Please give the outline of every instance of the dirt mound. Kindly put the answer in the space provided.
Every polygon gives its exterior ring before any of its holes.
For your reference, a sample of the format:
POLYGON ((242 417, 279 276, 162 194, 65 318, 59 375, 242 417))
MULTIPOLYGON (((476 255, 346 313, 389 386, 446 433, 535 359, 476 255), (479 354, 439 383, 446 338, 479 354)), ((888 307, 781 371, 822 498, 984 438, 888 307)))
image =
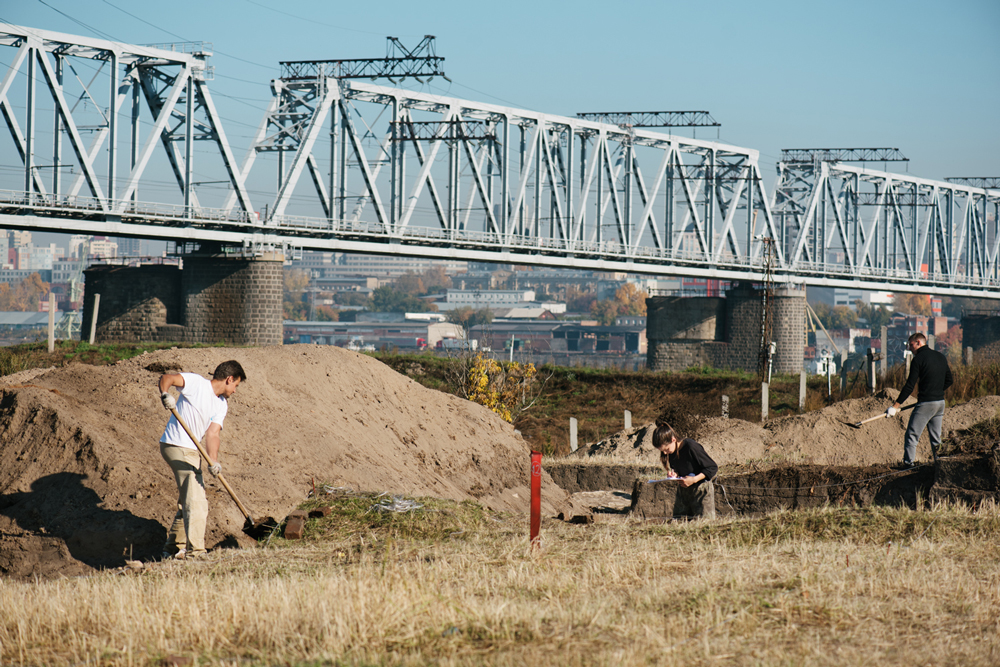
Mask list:
MULTIPOLYGON (((0 380, 0 571, 13 576, 75 574, 96 566, 119 565, 126 557, 147 558, 158 554, 176 498, 176 488, 156 445, 168 417, 160 404, 155 384, 163 367, 209 375, 218 363, 230 358, 239 359, 249 377, 230 401, 220 457, 227 479, 254 515, 282 518, 303 499, 315 481, 358 489, 474 500, 499 510, 528 510, 529 449, 509 424, 481 406, 422 386, 369 357, 335 347, 298 345, 272 348, 163 350, 105 367, 75 365, 0 380)), ((241 531, 244 519, 223 489, 209 477, 209 545, 247 543, 241 531)), ((569 497, 543 473, 543 513, 574 513, 567 505, 569 497)))
MULTIPOLYGON (((698 419, 695 438, 704 445, 718 464, 741 463, 762 457, 768 446, 768 432, 759 425, 737 419, 726 419, 715 417, 698 419)), ((571 457, 607 456, 629 463, 660 467, 660 453, 652 446, 652 435, 655 428, 655 422, 643 426, 621 431, 604 440, 578 449, 571 457)), ((681 433, 681 437, 687 437, 686 433, 681 433)))
POLYGON ((652 435, 656 425, 651 423, 647 425, 623 430, 602 441, 581 447, 575 452, 570 454, 568 458, 582 458, 594 456, 609 456, 626 462, 651 465, 659 465, 659 452, 654 449, 652 443, 652 435))
MULTIPOLYGON (((910 414, 907 410, 891 418, 878 419, 856 428, 851 425, 882 413, 898 395, 898 390, 888 389, 876 396, 844 401, 815 412, 784 418, 768 423, 767 428, 774 446, 768 450, 768 456, 790 462, 829 465, 857 466, 874 465, 901 461, 903 452, 903 438, 910 414)), ((954 429, 965 429, 975 423, 995 416, 1000 408, 1000 397, 988 396, 960 405, 947 408, 943 425, 944 436, 954 429)), ((928 460, 931 456, 928 433, 924 431, 918 445, 917 460, 928 460)), ((912 397, 905 402, 904 407, 916 403, 912 397)))
MULTIPOLYGON (((742 464, 754 461, 839 466, 870 466, 896 462, 902 459, 903 438, 910 412, 903 412, 893 418, 877 419, 858 428, 852 425, 882 413, 896 398, 899 391, 888 389, 874 397, 846 400, 813 412, 772 420, 765 426, 737 419, 705 418, 698 423, 696 437, 718 464, 742 464)), ((572 456, 583 457, 598 455, 609 456, 626 463, 659 464, 659 456, 652 446, 653 423, 645 426, 622 431, 604 440, 581 448, 572 456)), ((988 396, 946 409, 943 428, 945 435, 953 431, 967 429, 973 424, 1000 415, 1000 396, 988 396)), ((929 439, 925 430, 918 445, 917 459, 930 459, 929 439)), ((904 405, 912 405, 916 401, 911 398, 904 405)))

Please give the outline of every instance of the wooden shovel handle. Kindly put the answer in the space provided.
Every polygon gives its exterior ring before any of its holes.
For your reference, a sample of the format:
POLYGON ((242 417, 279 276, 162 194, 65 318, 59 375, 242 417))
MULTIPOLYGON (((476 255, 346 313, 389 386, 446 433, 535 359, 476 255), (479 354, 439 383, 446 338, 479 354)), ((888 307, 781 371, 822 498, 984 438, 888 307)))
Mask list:
MULTIPOLYGON (((886 417, 885 413, 883 413, 872 417, 871 417, 857 423, 858 426, 879 419, 886 417)), ((910 405, 899 408, 898 412, 900 412, 911 409, 916 406, 916 403, 910 405)))
MULTIPOLYGON (((207 452, 182 419, 175 408, 169 410, 194 443, 201 455, 209 466, 215 465, 207 452)), ((231 497, 242 513, 249 521, 253 522, 250 512, 247 509, 241 502, 233 490, 220 472, 216 477, 231 497)))

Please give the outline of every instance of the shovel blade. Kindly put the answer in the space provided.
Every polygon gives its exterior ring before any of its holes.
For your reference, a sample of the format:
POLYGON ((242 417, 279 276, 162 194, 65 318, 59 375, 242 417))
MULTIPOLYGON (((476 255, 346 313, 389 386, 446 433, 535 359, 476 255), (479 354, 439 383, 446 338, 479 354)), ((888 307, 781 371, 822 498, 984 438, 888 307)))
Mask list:
POLYGON ((271 532, 277 528, 279 524, 273 517, 264 517, 255 521, 248 517, 243 527, 243 532, 253 539, 259 541, 269 536, 271 532))

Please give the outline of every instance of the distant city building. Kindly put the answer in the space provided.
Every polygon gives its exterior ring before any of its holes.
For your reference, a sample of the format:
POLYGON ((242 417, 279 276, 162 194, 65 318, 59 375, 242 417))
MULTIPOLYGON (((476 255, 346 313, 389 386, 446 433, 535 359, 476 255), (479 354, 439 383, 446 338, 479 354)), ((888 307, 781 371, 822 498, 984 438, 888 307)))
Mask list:
POLYGON ((123 257, 138 257, 142 255, 141 246, 141 239, 121 237, 112 237, 110 240, 114 241, 117 245, 118 256, 123 257))
POLYGON ((71 235, 69 243, 69 253, 70 257, 80 257, 80 248, 92 238, 87 235, 71 235))
POLYGON ((435 312, 419 313, 383 312, 362 312, 357 315, 356 322, 377 322, 382 323, 405 322, 443 322, 447 319, 444 314, 435 312))
POLYGON ((844 328, 815 331, 815 334, 810 333, 810 338, 815 341, 814 346, 820 355, 824 349, 833 355, 837 350, 842 354, 854 354, 865 352, 871 339, 871 330, 867 328, 844 328))
POLYGON ((10 245, 15 248, 17 247, 28 246, 32 244, 32 234, 30 231, 12 230, 9 232, 10 236, 10 245))
MULTIPOLYGON (((521 320, 555 320, 555 313, 542 306, 536 307, 520 307, 505 309, 498 309, 494 311, 494 322, 521 320)), ((565 311, 565 304, 557 304, 562 306, 565 311)))
POLYGON ((469 271, 456 275, 453 279, 453 284, 456 289, 463 290, 492 290, 507 289, 513 282, 514 271, 502 269, 498 269, 491 271, 469 271))
POLYGON ((51 270, 53 265, 55 248, 54 245, 47 247, 37 247, 32 245, 20 246, 16 248, 16 268, 20 270, 34 271, 45 270, 51 270))
MULTIPOLYGON (((308 270, 312 272, 317 269, 322 269, 334 266, 334 253, 325 251, 314 251, 304 250, 300 258, 290 261, 288 265, 295 269, 308 270)), ((322 275, 319 273, 313 273, 314 276, 322 275)))
POLYGON ((410 320, 385 322, 312 322, 284 321, 284 339, 286 343, 310 343, 359 349, 416 350, 435 347, 438 341, 448 338, 462 339, 466 336, 463 327, 453 323, 410 320))
MULTIPOLYGON (((73 259, 54 260, 49 282, 54 283, 67 283, 76 275, 79 268, 79 260, 73 259)), ((82 281, 82 274, 80 278, 82 281)))
POLYGON ((115 242, 102 237, 95 237, 90 241, 89 257, 104 258, 114 258, 118 256, 118 244, 115 242))
POLYGON ((878 292, 859 290, 834 289, 834 306, 848 306, 853 308, 857 300, 867 305, 884 306, 891 311, 894 294, 891 292, 878 292))
POLYGON ((311 281, 313 288, 319 291, 336 292, 356 291, 365 292, 371 291, 380 286, 379 278, 360 276, 324 277, 314 276, 311 281))
POLYGON ((535 292, 531 290, 461 290, 449 289, 446 293, 444 302, 437 302, 439 310, 451 310, 459 308, 470 307, 478 310, 486 308, 509 308, 530 305, 535 301, 535 292))
POLYGON ((575 324, 565 324, 553 330, 552 337, 551 350, 559 352, 606 353, 623 353, 644 354, 647 350, 647 343, 645 327, 619 326, 591 326, 575 324))
POLYGON ((0 283, 6 283, 13 284, 21 282, 31 276, 32 274, 37 273, 43 282, 51 282, 52 274, 52 269, 34 270, 8 269, 0 270, 0 283))
POLYGON ((442 266, 448 275, 466 272, 468 263, 464 261, 375 255, 349 254, 345 253, 338 255, 329 267, 324 267, 328 272, 332 271, 344 275, 356 275, 386 277, 398 277, 407 273, 422 273, 434 267, 442 266))

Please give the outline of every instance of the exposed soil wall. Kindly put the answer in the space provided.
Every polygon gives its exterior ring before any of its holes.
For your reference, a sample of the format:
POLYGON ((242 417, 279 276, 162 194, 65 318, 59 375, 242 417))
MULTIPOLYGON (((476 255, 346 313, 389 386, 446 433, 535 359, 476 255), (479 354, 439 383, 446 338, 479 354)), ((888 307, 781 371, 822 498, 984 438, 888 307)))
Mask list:
POLYGON ((630 465, 605 465, 562 462, 545 464, 543 460, 543 468, 560 488, 571 494, 582 492, 608 490, 631 491, 635 480, 639 477, 656 475, 662 468, 658 466, 630 465))

